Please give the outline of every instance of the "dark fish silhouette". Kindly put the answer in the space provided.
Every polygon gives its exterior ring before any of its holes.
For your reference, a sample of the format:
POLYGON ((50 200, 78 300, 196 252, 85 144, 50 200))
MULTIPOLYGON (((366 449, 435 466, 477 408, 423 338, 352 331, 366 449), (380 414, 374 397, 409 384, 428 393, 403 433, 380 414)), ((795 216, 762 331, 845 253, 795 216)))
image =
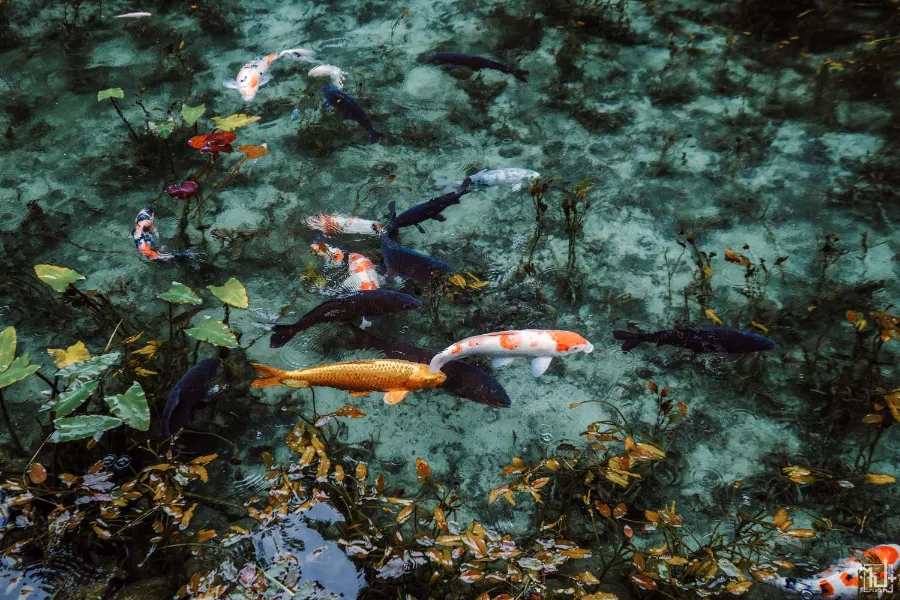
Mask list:
POLYGON ((365 111, 361 108, 353 98, 335 86, 325 86, 320 90, 325 99, 323 104, 323 108, 333 108, 345 119, 353 120, 359 123, 368 131, 370 143, 376 143, 381 139, 382 134, 374 129, 374 127, 365 111))
POLYGON ((388 269, 388 278, 402 276, 420 282, 429 280, 437 273, 448 273, 452 270, 448 264, 403 246, 386 235, 381 235, 381 249, 384 261, 388 269))
POLYGON ((337 296, 324 302, 311 310, 294 324, 275 325, 269 347, 276 348, 284 346, 298 333, 319 323, 363 319, 398 312, 421 308, 421 302, 414 297, 404 293, 379 289, 360 291, 337 296))
MULTIPOLYGON (((447 376, 445 382, 438 387, 455 396, 481 404, 498 408, 506 408, 511 406, 511 400, 503 387, 492 375, 473 365, 460 360, 448 363, 441 368, 447 376)), ((425 348, 392 340, 386 340, 351 325, 351 335, 342 340, 345 347, 356 349, 374 349, 383 353, 386 358, 405 360, 424 364, 428 364, 438 352, 425 348)))
POLYGON ((411 226, 415 226, 420 232, 426 233, 419 224, 427 220, 445 221, 447 219, 440 213, 451 205, 459 204, 461 196, 469 192, 469 188, 472 183, 471 178, 466 178, 458 190, 432 198, 427 201, 414 206, 397 215, 395 209, 395 202, 391 201, 388 206, 390 211, 390 222, 387 228, 387 234, 396 240, 399 228, 411 226))
POLYGON ((208 397, 208 391, 210 382, 214 377, 220 363, 218 359, 211 358, 200 361, 188 370, 172 389, 165 406, 162 418, 162 431, 165 436, 169 436, 190 423, 193 411, 197 405, 208 397))
POLYGON ((465 66, 475 70, 487 69, 500 71, 512 75, 523 82, 527 82, 528 71, 521 69, 508 66, 496 61, 473 55, 450 52, 437 52, 432 54, 432 59, 436 62, 443 64, 450 67, 459 66, 465 66))
POLYGON ((775 342, 759 334, 736 330, 721 328, 710 329, 675 329, 644 333, 617 330, 612 333, 616 340, 623 341, 622 350, 627 352, 643 342, 650 342, 659 345, 669 345, 689 349, 698 353, 717 352, 731 354, 738 354, 770 350, 775 347, 775 342))

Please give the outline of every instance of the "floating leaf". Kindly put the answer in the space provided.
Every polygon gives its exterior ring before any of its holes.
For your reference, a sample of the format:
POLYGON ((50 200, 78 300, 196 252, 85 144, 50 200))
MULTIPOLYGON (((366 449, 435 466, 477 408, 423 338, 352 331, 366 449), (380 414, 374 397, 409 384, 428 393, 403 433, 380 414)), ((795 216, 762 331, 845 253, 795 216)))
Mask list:
POLYGON ((354 406, 349 405, 343 407, 334 413, 336 416, 354 418, 361 418, 366 416, 366 413, 354 406))
POLYGON ((425 483, 429 481, 431 477, 431 469, 427 462, 421 458, 416 458, 416 471, 419 483, 425 483))
POLYGON ((98 101, 102 102, 102 101, 113 98, 117 98, 121 99, 124 98, 124 93, 123 89, 119 88, 109 88, 104 90, 98 91, 97 96, 98 101))
POLYGON ((600 580, 596 576, 586 570, 585 572, 578 573, 575 577, 576 580, 584 584, 592 585, 596 585, 600 584, 600 580))
POLYGON ((124 394, 106 397, 105 401, 109 406, 112 413, 133 428, 143 431, 149 430, 150 422, 150 412, 144 391, 138 382, 134 382, 124 394))
POLYGON ((726 248, 725 253, 725 257, 726 261, 734 263, 746 268, 747 267, 751 266, 751 262, 749 258, 741 254, 736 253, 730 248, 726 248))
POLYGON ((864 476, 867 483, 876 484, 888 484, 895 483, 897 479, 893 476, 884 474, 868 473, 864 476))
POLYGON ((225 118, 219 117, 212 117, 212 119, 216 124, 216 128, 220 130, 230 132, 234 130, 248 125, 261 119, 259 116, 252 116, 244 114, 233 114, 225 118))
POLYGON ((4 329, 0 334, 0 388, 4 388, 28 377, 39 369, 39 365, 28 365, 29 359, 28 353, 18 358, 14 358, 17 344, 17 338, 15 328, 11 326, 4 329))
POLYGON ((237 148, 237 151, 246 155, 248 159, 254 160, 265 156, 269 151, 266 145, 242 145, 237 148))
POLYGON ((60 377, 68 377, 70 382, 77 381, 86 381, 95 379, 105 372, 109 368, 118 362, 121 357, 121 352, 111 352, 106 354, 97 356, 85 361, 70 365, 58 371, 56 375, 60 377))
POLYGON ((195 107, 191 107, 185 104, 182 104, 181 115, 186 125, 193 126, 206 111, 205 103, 195 107))
POLYGON ((704 311, 706 315, 708 317, 716 324, 724 327, 725 325, 719 318, 716 314, 712 309, 707 309, 704 311))
POLYGON ((47 470, 39 463, 34 462, 29 465, 28 473, 29 478, 34 484, 38 485, 44 483, 47 478, 47 470))
POLYGON ((17 337, 15 327, 9 326, 4 329, 0 334, 0 374, 10 366, 14 359, 17 342, 17 337))
POLYGON ((249 302, 248 295, 245 288, 241 282, 232 276, 226 283, 219 287, 211 285, 207 286, 211 293, 222 302, 237 308, 244 309, 248 308, 249 302))
POLYGON ((173 281, 169 290, 157 296, 159 298, 167 302, 174 304, 182 304, 197 305, 202 303, 201 298, 189 287, 178 282, 173 281))
POLYGON ((204 341, 217 346, 232 348, 238 347, 238 342, 233 332, 223 323, 208 316, 204 316, 203 321, 199 327, 188 329, 184 332, 191 337, 200 341, 204 341))
POLYGON ((121 420, 115 417, 103 415, 85 415, 56 419, 55 422, 56 430, 49 439, 55 443, 62 443, 95 436, 122 424, 121 420))
POLYGON ((175 119, 169 118, 163 120, 153 121, 148 124, 150 131, 162 139, 168 139, 176 126, 175 119))
POLYGON ((415 506, 413 505, 409 505, 400 510, 396 517, 396 521, 398 524, 402 524, 406 522, 412 516, 415 506))
POLYGON ((93 392, 99 384, 99 380, 93 380, 70 391, 61 394, 55 408, 55 417, 58 419, 66 416, 75 410, 83 404, 93 392))
POLYGON ((73 364, 91 359, 90 353, 82 341, 79 341, 66 349, 54 349, 48 348, 47 351, 53 358, 55 366, 60 369, 73 364))
POLYGON ((58 292, 64 292, 74 281, 85 280, 84 276, 71 269, 48 264, 40 264, 33 267, 39 279, 58 292))

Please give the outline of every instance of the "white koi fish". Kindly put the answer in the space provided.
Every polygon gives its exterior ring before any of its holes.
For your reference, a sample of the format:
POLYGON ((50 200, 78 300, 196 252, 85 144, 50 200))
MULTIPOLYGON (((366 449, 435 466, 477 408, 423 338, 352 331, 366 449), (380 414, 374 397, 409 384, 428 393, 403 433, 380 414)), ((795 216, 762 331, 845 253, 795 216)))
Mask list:
POLYGON ((430 372, 438 372, 448 362, 468 356, 477 355, 485 355, 492 356, 492 365, 497 368, 507 365, 519 357, 531 357, 531 372, 534 377, 539 377, 546 371, 554 357, 560 357, 580 352, 589 353, 593 351, 593 345, 581 336, 573 332, 556 330, 519 330, 490 333, 467 338, 450 346, 435 356, 430 363, 430 372))
POLYGON ((380 223, 352 216, 344 215, 330 215, 320 214, 305 219, 304 223, 311 229, 323 232, 327 235, 332 235, 342 233, 347 234, 380 235, 382 231, 382 227, 380 223))
POLYGON ((343 90, 343 83, 347 77, 347 73, 338 67, 333 65, 319 65, 309 71, 308 76, 316 78, 328 78, 331 84, 340 89, 343 90))
MULTIPOLYGON (((470 176, 471 182, 479 185, 495 187, 509 185, 513 191, 520 191, 524 185, 529 185, 540 177, 540 173, 532 170, 521 168, 501 168, 499 169, 484 169, 470 176)), ((458 181, 449 181, 439 177, 436 181, 437 185, 443 187, 459 187, 464 182, 458 181)))
POLYGON ((273 77, 268 71, 272 63, 279 58, 285 57, 312 63, 316 63, 314 51, 298 48, 270 54, 263 58, 252 61, 243 66, 235 79, 228 79, 223 82, 224 88, 237 89, 245 101, 252 100, 261 86, 271 81, 273 77))
POLYGON ((116 15, 112 18, 147 18, 152 16, 152 13, 148 12, 142 12, 133 12, 116 15))
MULTIPOLYGON (((779 588, 793 593, 806 600, 821 598, 832 600, 847 600, 859 598, 861 582, 865 588, 879 587, 886 591, 891 582, 885 580, 885 573, 895 573, 900 564, 900 544, 883 544, 862 552, 865 558, 879 573, 873 577, 879 580, 874 582, 861 581, 861 571, 865 564, 856 558, 848 558, 815 575, 804 578, 779 577, 766 581, 779 588)), ((881 597, 884 593, 871 589, 875 593, 875 597, 881 597)))

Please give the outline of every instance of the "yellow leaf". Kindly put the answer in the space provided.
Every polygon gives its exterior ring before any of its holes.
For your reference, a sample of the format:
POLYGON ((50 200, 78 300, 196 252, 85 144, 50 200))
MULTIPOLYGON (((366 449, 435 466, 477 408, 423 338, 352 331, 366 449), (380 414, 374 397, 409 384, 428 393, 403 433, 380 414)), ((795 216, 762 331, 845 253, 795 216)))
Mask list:
POLYGON ((888 484, 895 483, 897 479, 893 476, 884 474, 868 473, 864 476, 867 483, 878 484, 888 484))
POLYGON ((212 454, 210 455, 206 455, 198 457, 192 460, 189 464, 196 465, 204 465, 209 463, 218 458, 218 454, 212 454))
POLYGON ((217 129, 230 132, 260 120, 262 118, 258 116, 252 116, 244 114, 233 114, 225 118, 219 117, 212 117, 212 119, 216 124, 217 129))
POLYGON ((201 529, 197 534, 196 541, 199 543, 203 543, 212 539, 216 537, 216 530, 207 530, 201 529))
POLYGON ((703 271, 704 274, 707 278, 711 278, 713 274, 711 268, 708 264, 707 266, 704 266, 703 271))
POLYGON ((416 471, 419 483, 425 483, 429 481, 431 477, 431 469, 427 462, 421 458, 416 458, 416 471))
POLYGON ((396 520, 397 524, 402 524, 406 522, 413 515, 414 505, 409 505, 400 510, 397 515, 396 520))
POLYGON ((775 514, 773 518, 773 523, 775 526, 783 531, 793 522, 788 520, 788 513, 786 508, 780 508, 775 514))
POLYGON ((361 462, 356 464, 355 474, 357 480, 362 481, 366 479, 367 473, 367 468, 365 463, 361 462))
POLYGON ((143 367, 139 367, 135 368, 135 375, 146 377, 149 376, 158 375, 158 372, 142 368, 143 367))
POLYGON ((48 348, 47 352, 53 357, 54 363, 57 367, 61 369, 69 365, 84 361, 91 358, 90 353, 83 342, 79 341, 66 349, 52 349, 48 348))
POLYGON ((590 572, 585 571, 578 574, 575 577, 576 580, 582 583, 590 585, 596 585, 600 583, 600 580, 590 572))
POLYGON ((748 591, 752 585, 752 582, 748 581, 744 581, 740 582, 731 582, 726 585, 726 590, 732 594, 741 595, 748 591))
POLYGON ((618 596, 614 594, 605 592, 597 592, 595 593, 581 596, 581 600, 619 600, 618 596))
POLYGON ((763 333, 768 334, 769 330, 767 327, 757 322, 753 321, 751 321, 751 325, 763 331, 763 333))
POLYGON ((724 327, 725 325, 712 309, 707 309, 704 311, 706 316, 712 320, 716 324, 724 327))

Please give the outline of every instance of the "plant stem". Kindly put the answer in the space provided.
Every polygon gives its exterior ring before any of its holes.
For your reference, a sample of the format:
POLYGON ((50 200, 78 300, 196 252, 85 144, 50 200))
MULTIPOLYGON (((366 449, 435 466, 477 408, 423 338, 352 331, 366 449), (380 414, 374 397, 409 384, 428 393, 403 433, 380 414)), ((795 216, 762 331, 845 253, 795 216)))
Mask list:
POLYGON ((116 111, 125 125, 126 125, 131 135, 135 142, 138 142, 139 139, 136 133, 130 124, 124 116, 117 103, 114 98, 109 98, 116 111))

